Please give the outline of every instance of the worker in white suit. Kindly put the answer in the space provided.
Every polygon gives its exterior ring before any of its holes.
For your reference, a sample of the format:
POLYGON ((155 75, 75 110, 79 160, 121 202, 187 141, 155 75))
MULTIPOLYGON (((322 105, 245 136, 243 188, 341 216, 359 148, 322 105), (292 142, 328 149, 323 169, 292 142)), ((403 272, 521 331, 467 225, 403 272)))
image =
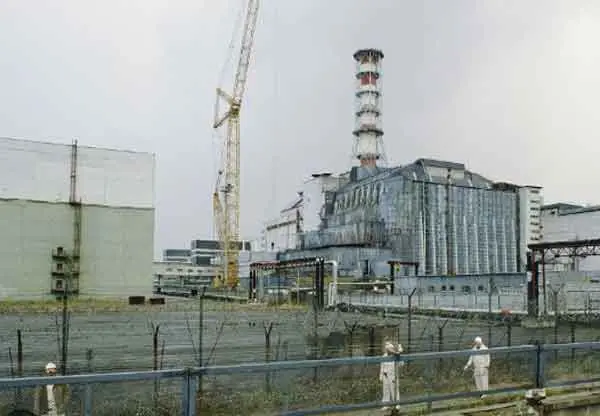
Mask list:
MULTIPOLYGON (((382 401, 384 404, 397 401, 399 400, 398 373, 398 366, 403 366, 405 362, 387 361, 381 363, 380 368, 379 379, 383 385, 383 394, 382 401)), ((389 341, 384 344, 384 357, 401 354, 403 351, 402 344, 395 345, 389 341)), ((388 406, 384 406, 381 410, 387 410, 388 406)), ((396 405, 396 409, 400 409, 400 405, 396 405)))
MULTIPOLYGON (((471 355, 467 363, 464 368, 466 372, 472 365, 475 384, 478 391, 483 392, 487 391, 489 386, 489 378, 490 354, 479 354, 477 355, 471 355)), ((480 350, 488 350, 487 346, 484 344, 481 337, 476 337, 474 340, 473 350, 479 351, 480 350)), ((482 398, 486 396, 483 393, 482 398)))

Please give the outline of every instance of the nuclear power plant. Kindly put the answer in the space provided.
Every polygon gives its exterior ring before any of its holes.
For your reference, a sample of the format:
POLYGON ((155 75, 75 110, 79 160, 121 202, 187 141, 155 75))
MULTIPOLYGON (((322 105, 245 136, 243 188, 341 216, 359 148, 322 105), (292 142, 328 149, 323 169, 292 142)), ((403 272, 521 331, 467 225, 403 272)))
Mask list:
POLYGON ((385 166, 382 114, 381 66, 385 55, 378 49, 360 49, 353 54, 356 67, 354 149, 357 164, 341 174, 323 172, 313 173, 298 192, 297 198, 281 211, 280 216, 267 223, 262 236, 262 242, 267 250, 277 251, 280 261, 318 256, 338 261, 341 276, 381 276, 389 274, 388 260, 416 265, 416 274, 440 276, 520 273, 525 271, 527 245, 538 241, 541 237, 540 210, 543 202, 540 187, 498 183, 468 169, 464 163, 423 158, 398 166, 385 166))

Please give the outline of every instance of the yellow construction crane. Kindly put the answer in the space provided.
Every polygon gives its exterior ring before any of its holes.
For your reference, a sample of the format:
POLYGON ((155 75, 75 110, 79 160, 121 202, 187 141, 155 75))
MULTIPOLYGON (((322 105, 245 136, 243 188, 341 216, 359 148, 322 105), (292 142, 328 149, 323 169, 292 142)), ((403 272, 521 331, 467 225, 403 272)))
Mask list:
POLYGON ((239 269, 238 265, 240 237, 240 111, 245 90, 259 8, 259 0, 248 0, 241 42, 241 47, 231 95, 217 87, 217 98, 213 128, 217 129, 226 123, 226 129, 222 170, 219 171, 217 182, 213 195, 214 220, 220 242, 222 253, 222 272, 215 281, 216 286, 225 284, 231 288, 236 287, 239 282, 239 269), (227 108, 224 113, 220 115, 220 104, 223 100, 227 108))

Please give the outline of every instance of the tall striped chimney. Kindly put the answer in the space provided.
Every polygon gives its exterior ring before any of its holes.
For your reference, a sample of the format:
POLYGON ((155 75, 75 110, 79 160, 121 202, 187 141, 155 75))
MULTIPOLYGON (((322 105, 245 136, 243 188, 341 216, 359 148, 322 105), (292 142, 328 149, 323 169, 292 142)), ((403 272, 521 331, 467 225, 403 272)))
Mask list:
POLYGON ((381 96, 380 84, 381 72, 381 62, 384 56, 382 51, 375 49, 362 49, 355 52, 353 56, 356 62, 356 108, 355 112, 356 122, 353 133, 355 137, 354 155, 360 162, 360 166, 376 166, 378 160, 382 157, 383 149, 383 132, 381 124, 381 110, 380 106, 381 96))

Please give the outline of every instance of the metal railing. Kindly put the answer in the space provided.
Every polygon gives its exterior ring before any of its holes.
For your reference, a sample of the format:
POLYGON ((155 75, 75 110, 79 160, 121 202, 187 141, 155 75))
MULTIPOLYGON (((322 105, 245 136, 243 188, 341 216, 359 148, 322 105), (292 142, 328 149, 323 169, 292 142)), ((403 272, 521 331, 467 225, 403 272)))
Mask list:
MULTIPOLYGON (((286 382, 269 380, 270 375, 287 371, 300 372, 310 370, 311 377, 327 377, 329 384, 342 367, 352 372, 338 379, 351 384, 354 390, 361 383, 379 390, 379 385, 365 369, 378 370, 380 363, 387 361, 402 361, 407 369, 401 377, 408 379, 414 373, 418 373, 418 377, 428 379, 429 385, 424 384, 415 395, 402 394, 402 400, 387 405, 427 404, 429 409, 436 402, 479 396, 481 392, 471 390, 467 387, 455 392, 446 388, 434 389, 432 385, 447 379, 451 384, 456 385, 457 376, 469 355, 488 354, 492 356, 491 374, 502 372, 511 384, 497 383, 485 394, 515 393, 534 388, 569 386, 600 381, 600 365, 590 373, 582 370, 580 364, 585 362, 594 363, 599 361, 589 355, 592 351, 600 350, 600 341, 587 343, 523 345, 476 351, 470 349, 457 351, 436 352, 405 354, 393 357, 376 356, 276 362, 152 371, 143 371, 44 377, 0 378, 0 392, 9 392, 44 386, 51 380, 52 384, 81 385, 83 390, 77 410, 67 414, 88 416, 102 414, 91 398, 91 385, 148 381, 156 384, 169 380, 179 382, 180 393, 169 391, 171 398, 175 397, 178 403, 176 413, 185 416, 193 416, 203 414, 202 408, 198 406, 205 392, 211 388, 204 380, 219 376, 234 377, 259 375, 268 385, 267 389, 271 395, 278 384, 287 384, 299 389, 307 388, 308 384, 302 384, 296 375, 286 382), (578 377, 560 377, 563 366, 567 363, 578 377), (588 355, 583 357, 574 355, 576 350, 585 350, 588 355), (506 372, 506 367, 513 365, 514 373, 506 372), (559 370, 552 369, 552 364, 558 364, 559 370), (358 365, 361 371, 351 370, 358 365)), ((330 403, 312 407, 303 407, 289 404, 272 410, 274 414, 297 415, 322 414, 380 407, 383 402, 376 400, 362 401, 353 403, 330 403)), ((254 395, 257 388, 255 379, 250 387, 254 395)), ((324 385, 317 382, 315 389, 322 390, 324 385)), ((264 409, 261 413, 267 415, 268 410, 264 409)), ((232 400, 229 396, 222 400, 232 400)), ((5 409, 11 405, 3 404, 5 409)), ((406 385, 414 383, 407 381, 406 385)), ((175 414, 173 410, 168 414, 175 414)))

